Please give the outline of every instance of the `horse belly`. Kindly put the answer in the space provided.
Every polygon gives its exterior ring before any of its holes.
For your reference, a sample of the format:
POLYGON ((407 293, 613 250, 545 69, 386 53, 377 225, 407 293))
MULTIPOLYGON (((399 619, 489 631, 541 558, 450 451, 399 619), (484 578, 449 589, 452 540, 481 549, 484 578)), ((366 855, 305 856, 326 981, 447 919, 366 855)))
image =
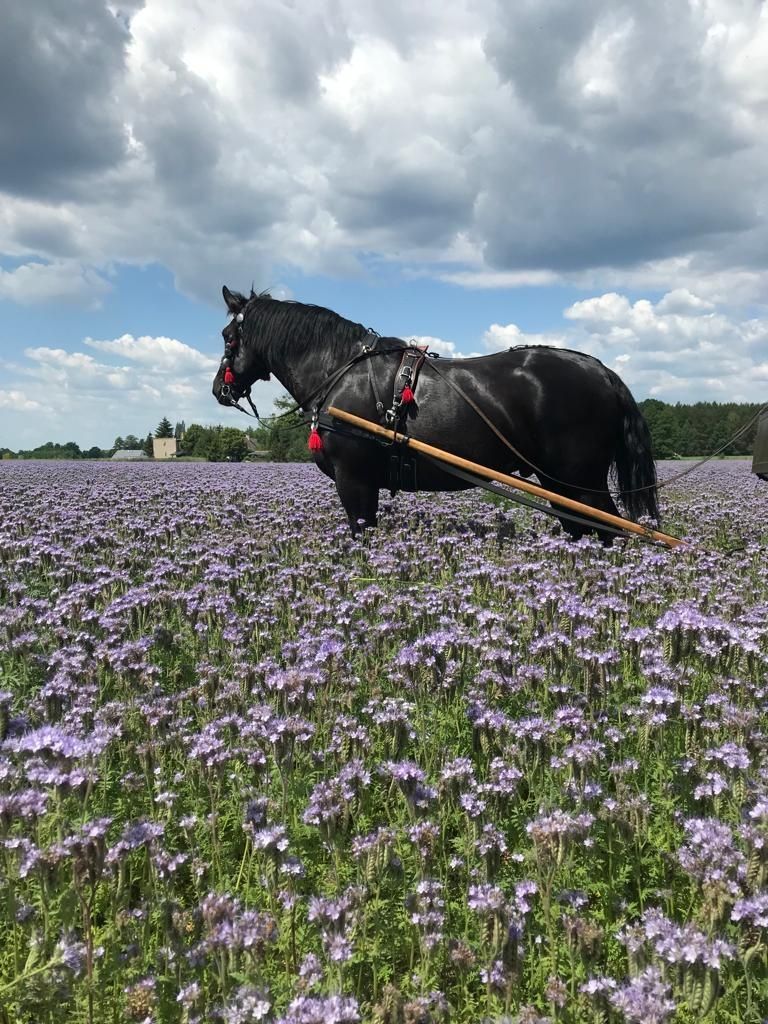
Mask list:
POLYGON ((415 459, 415 487, 403 487, 402 490, 429 491, 456 491, 468 489, 473 486, 451 475, 434 463, 425 459, 415 459))

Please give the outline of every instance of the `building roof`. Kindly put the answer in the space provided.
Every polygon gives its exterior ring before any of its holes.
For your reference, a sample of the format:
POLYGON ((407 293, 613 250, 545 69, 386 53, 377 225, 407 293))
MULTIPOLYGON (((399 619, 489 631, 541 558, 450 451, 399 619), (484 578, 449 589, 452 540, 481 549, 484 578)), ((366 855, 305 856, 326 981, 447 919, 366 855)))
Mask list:
POLYGON ((113 454, 112 459, 121 461, 142 460, 147 460, 149 458, 143 450, 132 450, 125 449, 121 450, 118 450, 113 454))

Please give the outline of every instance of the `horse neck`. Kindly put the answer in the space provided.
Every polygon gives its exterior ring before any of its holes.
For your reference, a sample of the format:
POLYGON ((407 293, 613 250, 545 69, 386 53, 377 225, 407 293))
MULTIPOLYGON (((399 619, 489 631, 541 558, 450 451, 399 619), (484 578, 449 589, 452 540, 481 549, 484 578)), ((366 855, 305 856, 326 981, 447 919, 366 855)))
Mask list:
POLYGON ((361 344, 367 334, 361 326, 357 338, 354 329, 358 326, 338 318, 338 323, 331 321, 318 329, 315 309, 297 303, 278 311, 284 315, 278 328, 272 327, 262 355, 270 371, 298 403, 321 388, 324 382, 361 350, 361 344))

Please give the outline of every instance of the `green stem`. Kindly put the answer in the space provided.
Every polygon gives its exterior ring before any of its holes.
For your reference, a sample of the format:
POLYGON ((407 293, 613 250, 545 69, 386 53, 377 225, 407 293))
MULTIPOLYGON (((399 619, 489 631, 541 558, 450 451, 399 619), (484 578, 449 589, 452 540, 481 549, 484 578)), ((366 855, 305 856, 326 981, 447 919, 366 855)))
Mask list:
POLYGON ((18 985, 29 980, 29 979, 47 971, 59 964, 60 962, 57 958, 53 958, 47 963, 22 974, 6 984, 0 987, 0 996, 2 996, 7 992, 12 990, 18 985))

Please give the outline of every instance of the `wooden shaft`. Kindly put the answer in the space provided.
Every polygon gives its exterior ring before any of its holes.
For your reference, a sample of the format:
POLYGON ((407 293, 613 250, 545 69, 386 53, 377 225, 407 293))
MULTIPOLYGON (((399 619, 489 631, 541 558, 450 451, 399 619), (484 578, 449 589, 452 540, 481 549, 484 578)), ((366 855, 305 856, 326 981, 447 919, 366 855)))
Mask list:
POLYGON ((404 444, 411 448, 490 480, 498 481, 514 488, 548 500, 560 506, 581 513, 619 528, 674 547, 686 544, 681 539, 657 531, 573 499, 558 494, 519 478, 504 474, 450 453, 407 435, 399 434, 378 424, 333 406, 327 408, 330 416, 392 441, 404 444))

